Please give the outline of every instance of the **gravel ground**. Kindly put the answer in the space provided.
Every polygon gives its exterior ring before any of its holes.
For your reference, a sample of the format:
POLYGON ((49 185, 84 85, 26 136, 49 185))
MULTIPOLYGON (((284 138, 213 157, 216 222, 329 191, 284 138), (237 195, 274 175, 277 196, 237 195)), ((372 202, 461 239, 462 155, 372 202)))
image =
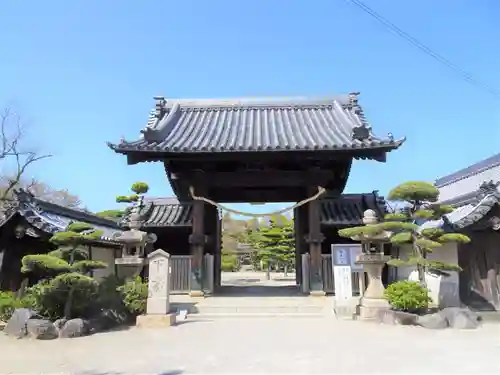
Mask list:
POLYGON ((178 326, 167 329, 147 330, 132 329, 115 332, 103 333, 85 338, 47 341, 15 340, 0 334, 0 374, 84 374, 88 375, 107 374, 190 374, 199 373, 218 374, 327 373, 331 374, 352 373, 379 374, 398 373, 458 374, 469 373, 500 373, 500 325, 484 325, 482 329, 471 331, 456 331, 452 330, 432 331, 411 327, 380 326, 375 324, 322 318, 253 318, 186 322, 178 326))

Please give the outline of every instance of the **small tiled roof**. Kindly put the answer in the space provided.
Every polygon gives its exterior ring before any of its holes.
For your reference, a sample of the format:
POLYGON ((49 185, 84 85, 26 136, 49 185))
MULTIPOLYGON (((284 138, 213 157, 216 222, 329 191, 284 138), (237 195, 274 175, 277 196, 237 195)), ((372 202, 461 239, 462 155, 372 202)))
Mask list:
POLYGON ((340 198, 334 199, 321 199, 321 223, 325 225, 340 226, 347 226, 362 225, 363 223, 362 219, 366 210, 370 209, 375 211, 379 218, 383 218, 386 212, 386 206, 384 198, 378 195, 377 192, 365 194, 343 194, 340 198))
POLYGON ((493 208, 500 204, 500 191, 498 188, 498 183, 487 182, 482 184, 480 189, 476 191, 474 197, 470 197, 467 203, 463 203, 456 208, 456 209, 439 220, 427 221, 421 227, 422 229, 429 228, 440 228, 452 230, 460 230, 470 226, 479 222, 488 215, 493 208))
MULTIPOLYGON (((175 198, 166 197, 168 198, 149 198, 145 199, 144 204, 139 213, 142 226, 144 229, 156 227, 173 227, 190 226, 192 223, 192 203, 188 202, 180 202, 175 198)), ((127 227, 131 211, 129 208, 121 221, 122 226, 127 227)))
MULTIPOLYGON (((113 239, 113 234, 122 231, 117 223, 111 220, 83 211, 62 206, 36 198, 30 193, 24 190, 21 189, 14 191, 14 200, 7 205, 0 213, 0 226, 4 224, 11 219, 14 215, 19 214, 34 228, 50 235, 61 231, 65 231, 70 224, 74 222, 84 222, 92 225, 94 229, 104 231, 101 240, 106 242, 117 243, 113 239)), ((28 232, 35 235, 34 231, 28 232)))
MULTIPOLYGON (((384 198, 379 196, 376 192, 365 194, 345 194, 338 198, 334 199, 328 198, 320 200, 320 206, 321 223, 325 225, 338 226, 343 226, 362 225, 363 212, 368 209, 372 209, 382 218, 386 211, 385 202, 384 198)), ((192 226, 192 202, 180 202, 173 198, 150 198, 146 200, 144 205, 140 211, 140 219, 142 220, 144 229, 158 227, 171 227, 192 226)), ((122 225, 127 227, 130 215, 130 210, 128 210, 122 221, 122 225)))
POLYGON ((134 142, 123 141, 119 144, 107 144, 116 152, 127 154, 134 152, 173 154, 183 153, 279 151, 349 150, 378 149, 383 153, 398 148, 405 140, 394 140, 390 134, 385 138, 374 137, 357 100, 357 93, 325 99, 289 98, 187 100, 157 98, 157 105, 143 134, 142 138, 134 142))

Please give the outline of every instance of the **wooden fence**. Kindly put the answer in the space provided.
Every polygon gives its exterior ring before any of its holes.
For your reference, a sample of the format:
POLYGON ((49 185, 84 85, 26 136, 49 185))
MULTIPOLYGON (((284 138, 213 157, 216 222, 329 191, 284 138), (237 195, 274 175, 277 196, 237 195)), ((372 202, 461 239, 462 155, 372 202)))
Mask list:
POLYGON ((191 286, 191 255, 177 255, 170 257, 170 265, 171 269, 170 274, 170 294, 178 294, 189 293, 191 286))
MULTIPOLYGON (((190 292, 191 288, 191 255, 175 255, 170 257, 171 266, 170 279, 170 294, 186 294, 190 292)), ((213 293, 214 285, 214 256, 206 253, 203 259, 203 274, 204 278, 203 283, 204 293, 213 293)))

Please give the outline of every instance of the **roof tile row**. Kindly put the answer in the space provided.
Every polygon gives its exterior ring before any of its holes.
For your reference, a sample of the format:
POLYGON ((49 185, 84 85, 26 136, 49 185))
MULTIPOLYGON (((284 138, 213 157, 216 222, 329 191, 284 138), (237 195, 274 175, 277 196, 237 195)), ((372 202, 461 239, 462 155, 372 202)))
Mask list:
POLYGON ((390 135, 385 138, 378 138, 373 135, 361 108, 357 102, 357 95, 353 95, 336 98, 316 100, 303 98, 218 100, 166 100, 159 98, 157 108, 143 133, 143 137, 135 142, 122 142, 117 145, 108 144, 117 152, 125 153, 137 151, 172 153, 229 152, 234 151, 249 152, 253 151, 320 150, 348 150, 382 148, 388 151, 398 148, 405 140, 394 140, 390 135))

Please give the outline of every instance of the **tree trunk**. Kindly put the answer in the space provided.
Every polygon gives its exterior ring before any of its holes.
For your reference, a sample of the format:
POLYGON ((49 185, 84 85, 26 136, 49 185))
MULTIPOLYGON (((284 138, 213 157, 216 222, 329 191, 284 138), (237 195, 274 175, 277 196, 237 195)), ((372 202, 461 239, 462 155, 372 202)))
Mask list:
POLYGON ((270 280, 271 276, 270 278, 271 268, 271 266, 268 262, 266 272, 266 280, 270 280))
POLYGON ((64 311, 64 318, 68 320, 71 319, 72 302, 73 296, 73 287, 70 287, 70 288, 67 301, 65 302, 64 311))
POLYGON ((29 279, 28 277, 24 277, 22 281, 18 290, 16 294, 16 298, 19 299, 23 298, 25 296, 27 287, 28 287, 29 283, 29 279))
MULTIPOLYGON (((426 269, 425 265, 417 264, 417 269, 419 281, 422 287, 425 288, 427 287, 426 282, 426 269)), ((413 245, 413 251, 414 255, 418 258, 424 259, 425 261, 425 255, 424 253, 416 243, 417 238, 415 234, 413 232, 412 237, 413 245)))
MULTIPOLYGON (((68 298, 65 303, 64 308, 64 318, 68 320, 71 319, 72 302, 73 296, 73 287, 71 284, 68 295, 68 298)), ((74 257, 76 248, 76 246, 75 246, 70 253, 70 257, 69 262, 70 265, 73 265, 74 261, 74 257)))
POLYGON ((288 275, 288 265, 285 264, 284 269, 284 277, 287 277, 288 275))
POLYGON ((423 288, 427 288, 426 281, 426 271, 425 267, 421 265, 417 265, 418 276, 419 280, 420 283, 423 288))

